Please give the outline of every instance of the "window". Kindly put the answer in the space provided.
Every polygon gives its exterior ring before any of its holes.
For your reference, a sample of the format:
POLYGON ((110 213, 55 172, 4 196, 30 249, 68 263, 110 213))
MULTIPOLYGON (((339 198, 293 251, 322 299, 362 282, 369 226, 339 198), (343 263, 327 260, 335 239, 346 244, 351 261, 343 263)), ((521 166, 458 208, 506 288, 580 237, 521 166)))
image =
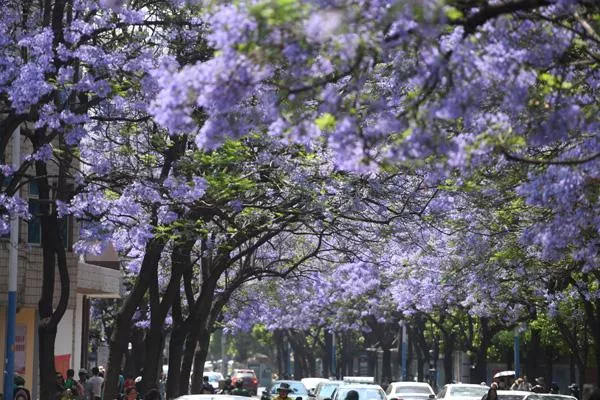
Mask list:
MULTIPOLYGON (((41 215, 39 196, 39 188, 36 182, 31 182, 29 185, 29 210, 31 217, 28 223, 28 243, 37 245, 41 244, 41 215)), ((73 233, 72 220, 72 216, 67 216, 61 219, 58 219, 58 227, 59 235, 64 247, 69 251, 72 249, 72 239, 73 233)))

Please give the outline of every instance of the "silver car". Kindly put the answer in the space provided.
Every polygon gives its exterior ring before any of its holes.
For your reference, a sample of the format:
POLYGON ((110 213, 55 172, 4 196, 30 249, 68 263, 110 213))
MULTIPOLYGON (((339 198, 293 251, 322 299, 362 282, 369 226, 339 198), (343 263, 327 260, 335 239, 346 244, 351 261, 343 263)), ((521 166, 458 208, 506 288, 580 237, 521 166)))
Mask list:
POLYGON ((437 393, 436 398, 446 400, 481 400, 484 395, 486 395, 490 387, 485 385, 469 384, 447 384, 437 393))

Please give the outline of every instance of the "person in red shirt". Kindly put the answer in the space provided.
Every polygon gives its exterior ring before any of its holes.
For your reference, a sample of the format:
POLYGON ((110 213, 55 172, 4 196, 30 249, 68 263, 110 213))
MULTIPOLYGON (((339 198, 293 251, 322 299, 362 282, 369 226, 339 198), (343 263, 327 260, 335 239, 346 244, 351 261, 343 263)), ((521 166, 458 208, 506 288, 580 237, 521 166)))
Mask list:
POLYGON ((124 383, 124 392, 127 393, 127 389, 133 387, 135 388, 136 387, 135 382, 132 376, 128 374, 127 378, 124 383))

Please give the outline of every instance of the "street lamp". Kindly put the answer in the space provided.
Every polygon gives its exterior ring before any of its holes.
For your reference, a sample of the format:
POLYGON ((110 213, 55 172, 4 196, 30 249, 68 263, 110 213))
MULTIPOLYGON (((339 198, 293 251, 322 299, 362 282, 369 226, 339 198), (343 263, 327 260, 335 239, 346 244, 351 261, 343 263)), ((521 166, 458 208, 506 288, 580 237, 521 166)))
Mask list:
POLYGON ((520 355, 520 332, 526 330, 526 323, 523 322, 516 326, 514 330, 514 361, 515 379, 521 376, 520 355))

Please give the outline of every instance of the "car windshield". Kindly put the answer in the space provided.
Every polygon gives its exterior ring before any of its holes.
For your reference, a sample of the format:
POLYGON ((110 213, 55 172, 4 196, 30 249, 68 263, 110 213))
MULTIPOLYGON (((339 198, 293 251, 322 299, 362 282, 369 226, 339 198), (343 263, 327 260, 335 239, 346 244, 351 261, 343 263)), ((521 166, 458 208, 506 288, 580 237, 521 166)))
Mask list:
POLYGON ((449 394, 452 396, 461 397, 481 397, 488 392, 489 388, 482 386, 466 386, 464 387, 458 386, 456 387, 452 387, 449 394))
POLYGON ((208 375, 208 378, 209 382, 215 382, 219 381, 219 376, 215 375, 208 375))
POLYGON ((243 378, 253 378, 254 376, 254 374, 252 373, 238 373, 234 376, 236 377, 243 378))
POLYGON ((327 398, 331 397, 336 388, 340 385, 339 384, 333 383, 327 383, 320 385, 317 387, 317 391, 316 395, 321 396, 319 397, 327 398))
POLYGON ((431 392, 428 387, 424 386, 398 386, 400 387, 396 387, 395 393, 414 393, 431 394, 431 392))
POLYGON ((346 397, 349 391, 355 391, 359 394, 358 400, 385 400, 384 393, 380 390, 376 388, 343 388, 339 390, 337 397, 338 400, 346 400, 346 397))
MULTIPOLYGON (((308 393, 307 389, 306 388, 303 383, 297 382, 288 382, 292 391, 292 394, 297 395, 307 395, 308 393)), ((277 394, 280 386, 280 383, 274 383, 272 388, 271 390, 271 394, 277 394)))

